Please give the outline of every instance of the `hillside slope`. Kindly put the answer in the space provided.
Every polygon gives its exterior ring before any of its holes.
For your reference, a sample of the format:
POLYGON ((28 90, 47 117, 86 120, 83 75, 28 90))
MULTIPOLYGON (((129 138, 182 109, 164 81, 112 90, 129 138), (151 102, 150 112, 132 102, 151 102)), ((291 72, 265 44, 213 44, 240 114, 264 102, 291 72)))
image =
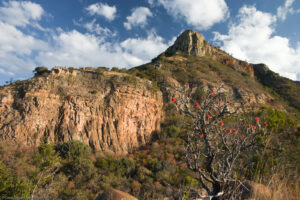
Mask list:
POLYGON ((19 81, 7 86, 0 87, 0 139, 6 141, 13 141, 17 143, 37 146, 41 143, 46 142, 54 143, 72 140, 79 140, 89 145, 95 150, 111 151, 121 153, 126 153, 145 144, 150 141, 154 133, 160 131, 160 125, 164 119, 163 105, 169 102, 172 97, 178 97, 185 88, 193 92, 196 101, 201 101, 201 96, 205 90, 218 87, 222 83, 224 87, 223 92, 231 98, 230 109, 235 110, 237 107, 240 111, 255 110, 263 106, 268 106, 282 110, 297 113, 296 109, 300 110, 300 85, 295 82, 281 77, 269 70, 263 65, 254 65, 234 58, 222 50, 207 43, 201 34, 191 30, 187 30, 178 37, 174 44, 150 63, 120 72, 89 68, 79 70, 71 68, 56 68, 37 75, 28 81, 19 81))

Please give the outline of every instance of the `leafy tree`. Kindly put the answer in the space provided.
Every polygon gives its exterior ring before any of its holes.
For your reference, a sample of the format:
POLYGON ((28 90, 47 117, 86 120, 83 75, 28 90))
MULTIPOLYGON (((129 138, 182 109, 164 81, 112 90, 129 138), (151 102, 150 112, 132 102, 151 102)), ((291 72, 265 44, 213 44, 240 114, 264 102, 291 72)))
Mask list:
POLYGON ((79 174, 80 173, 87 175, 85 176, 90 176, 94 171, 93 163, 92 162, 89 158, 89 157, 91 153, 91 148, 87 145, 79 141, 69 141, 57 146, 56 149, 64 160, 64 164, 63 171, 68 174, 75 176, 79 174))

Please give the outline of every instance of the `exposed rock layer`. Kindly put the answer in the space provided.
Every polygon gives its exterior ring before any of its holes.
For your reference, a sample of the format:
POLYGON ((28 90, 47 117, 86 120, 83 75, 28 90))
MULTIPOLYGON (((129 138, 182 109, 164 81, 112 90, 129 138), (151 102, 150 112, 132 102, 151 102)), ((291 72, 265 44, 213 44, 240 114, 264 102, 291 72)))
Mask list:
POLYGON ((163 103, 161 92, 151 90, 151 84, 141 80, 135 84, 130 83, 124 79, 123 75, 116 74, 100 75, 95 72, 83 72, 75 71, 72 73, 66 70, 60 69, 54 69, 50 75, 43 77, 34 78, 28 81, 16 83, 12 85, 0 88, 0 139, 11 140, 24 144, 37 145, 44 141, 51 142, 56 142, 72 140, 80 140, 98 150, 111 150, 115 152, 126 153, 131 150, 147 143, 151 138, 152 133, 160 130, 163 103))

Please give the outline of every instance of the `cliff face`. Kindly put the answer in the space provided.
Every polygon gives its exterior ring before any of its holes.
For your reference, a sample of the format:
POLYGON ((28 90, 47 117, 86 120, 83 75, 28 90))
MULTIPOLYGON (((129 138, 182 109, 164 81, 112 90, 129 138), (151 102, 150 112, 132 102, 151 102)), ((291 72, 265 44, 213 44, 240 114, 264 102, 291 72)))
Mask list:
POLYGON ((111 151, 119 153, 126 153, 131 150, 147 143, 151 138, 153 132, 160 130, 160 124, 162 117, 162 108, 163 104, 161 92, 152 90, 151 83, 137 79, 132 83, 127 75, 110 72, 103 72, 107 74, 105 75, 95 72, 88 72, 73 71, 72 73, 63 69, 53 69, 49 75, 32 78, 30 81, 18 82, 12 85, 0 88, 0 136, 2 140, 10 140, 19 143, 31 145, 39 145, 42 141, 55 142, 74 140, 80 140, 98 150, 111 151))

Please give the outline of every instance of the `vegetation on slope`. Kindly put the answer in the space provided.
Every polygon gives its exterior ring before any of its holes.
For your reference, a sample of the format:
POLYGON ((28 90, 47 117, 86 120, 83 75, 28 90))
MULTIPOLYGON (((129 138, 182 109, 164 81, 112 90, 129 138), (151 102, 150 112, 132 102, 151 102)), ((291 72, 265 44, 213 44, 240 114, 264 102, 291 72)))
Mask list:
MULTIPOLYGON (((94 199, 96 195, 108 188, 116 188, 129 193, 141 199, 160 199, 167 197, 174 199, 174 195, 185 196, 190 192, 199 190, 201 188, 196 178, 196 174, 188 169, 185 163, 184 147, 187 140, 187 132, 192 128, 184 124, 190 123, 190 119, 180 116, 172 103, 165 105, 167 119, 163 125, 162 133, 157 135, 152 143, 125 156, 119 156, 105 155, 100 152, 91 152, 90 147, 80 142, 76 141, 53 145, 49 144, 43 144, 37 149, 31 149, 23 148, 17 145, 1 144, 0 155, 0 196, 4 197, 50 197, 56 199, 94 199)), ((272 132, 272 149, 267 149, 254 155, 251 161, 254 167, 246 176, 248 180, 253 180, 267 184, 275 182, 277 184, 287 180, 287 187, 283 188, 289 191, 292 198, 297 190, 299 195, 299 163, 300 129, 296 130, 294 122, 282 112, 269 108, 263 108, 259 113, 249 113, 249 115, 259 116, 264 115, 269 125, 268 129, 272 132)))

